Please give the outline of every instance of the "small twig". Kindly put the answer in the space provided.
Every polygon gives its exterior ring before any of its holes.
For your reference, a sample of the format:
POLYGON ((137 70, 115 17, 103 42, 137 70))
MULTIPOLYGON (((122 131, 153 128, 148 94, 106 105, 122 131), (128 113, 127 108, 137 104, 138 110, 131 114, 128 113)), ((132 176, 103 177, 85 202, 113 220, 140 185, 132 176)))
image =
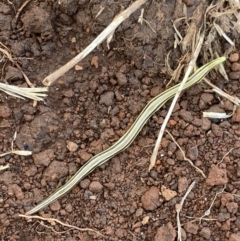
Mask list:
POLYGON ((219 25, 214 22, 213 23, 213 24, 217 31, 219 35, 224 37, 227 42, 233 47, 235 47, 235 45, 233 41, 229 38, 219 25))
POLYGON ((206 176, 203 171, 193 164, 193 163, 190 159, 185 156, 185 153, 175 139, 167 129, 166 131, 170 136, 174 142, 178 147, 182 153, 183 157, 184 160, 190 163, 190 165, 196 169, 200 174, 201 172, 201 174, 205 179, 206 177, 206 176))
POLYGON ((37 222, 39 225, 37 225, 36 230, 37 233, 42 234, 40 233, 45 233, 47 232, 42 232, 37 230, 39 226, 40 225, 44 227, 52 230, 54 233, 59 234, 63 234, 67 232, 68 232, 74 228, 71 228, 65 231, 60 231, 62 232, 57 231, 52 227, 43 223, 43 221, 39 222, 41 221, 37 221, 37 222))
POLYGON ((96 15, 95 18, 96 20, 98 16, 102 13, 105 8, 102 4, 100 7, 100 9, 96 15))
POLYGON ((17 136, 17 132, 15 132, 13 138, 12 142, 11 143, 11 151, 0 154, 0 158, 1 157, 5 156, 9 154, 15 154, 19 155, 26 156, 32 155, 32 151, 18 150, 14 150, 13 147, 14 141, 15 141, 17 136))
POLYGON ((206 83, 210 86, 212 87, 213 91, 214 91, 221 96, 222 96, 228 99, 235 104, 238 105, 240 104, 240 99, 238 97, 234 97, 230 95, 223 91, 213 84, 212 84, 208 78, 204 77, 203 79, 205 83, 206 83))
POLYGON ((138 19, 138 24, 139 22, 142 26, 143 20, 144 8, 142 8, 141 11, 141 13, 138 19))
POLYGON ((219 194, 223 193, 226 187, 226 184, 225 184, 223 189, 219 192, 216 193, 214 198, 213 201, 212 201, 210 206, 208 210, 206 210, 203 216, 199 218, 199 220, 200 218, 199 223, 201 223, 201 220, 205 217, 210 215, 211 211, 211 209, 216 199, 219 194))
POLYGON ((195 181, 193 181, 191 185, 190 185, 180 203, 181 204, 177 204, 176 206, 177 218, 178 236, 178 240, 177 238, 178 241, 182 241, 181 234, 181 229, 180 214, 182 207, 186 198, 193 188, 195 184, 195 181))
POLYGON ((183 38, 178 30, 176 26, 176 23, 180 21, 181 20, 186 19, 186 17, 181 17, 183 18, 179 18, 175 20, 174 19, 173 26, 173 27, 176 33, 180 40, 179 44, 181 42, 183 38))
POLYGON ((18 10, 16 15, 15 18, 16 23, 17 22, 20 14, 25 6, 32 0, 26 0, 18 10))
POLYGON ((81 228, 71 225, 64 223, 57 219, 51 218, 44 218, 40 216, 36 215, 32 216, 22 215, 24 214, 19 214, 19 217, 23 217, 27 219, 28 220, 34 219, 38 219, 42 220, 47 221, 50 223, 52 222, 56 222, 63 226, 73 229, 76 229, 80 231, 91 231, 96 233, 102 236, 104 235, 99 232, 93 229, 89 228, 81 228))
POLYGON ((154 149, 152 155, 150 159, 149 172, 155 165, 159 147, 166 127, 170 117, 178 99, 183 88, 189 76, 193 70, 200 51, 202 47, 203 42, 205 33, 205 30, 204 30, 200 37, 196 48, 192 56, 192 58, 188 66, 185 74, 183 79, 173 100, 166 116, 160 130, 154 149))
POLYGON ((208 218, 194 217, 186 216, 184 217, 191 219, 195 219, 190 222, 195 222, 200 219, 206 221, 215 221, 219 219, 212 218, 208 218))
POLYGON ((3 166, 5 165, 0 165, 0 171, 4 170, 9 168, 10 166, 8 163, 7 165, 3 166))
POLYGON ((80 53, 71 60, 66 64, 51 74, 46 77, 43 81, 43 85, 49 86, 53 84, 59 77, 65 74, 68 70, 72 68, 90 53, 94 49, 104 41, 119 25, 135 11, 144 4, 147 0, 138 0, 134 2, 127 9, 123 11, 100 33, 97 38, 80 53))
POLYGON ((224 158, 235 148, 231 148, 223 157, 221 160, 221 162, 220 160, 217 164, 218 167, 224 160, 224 158))

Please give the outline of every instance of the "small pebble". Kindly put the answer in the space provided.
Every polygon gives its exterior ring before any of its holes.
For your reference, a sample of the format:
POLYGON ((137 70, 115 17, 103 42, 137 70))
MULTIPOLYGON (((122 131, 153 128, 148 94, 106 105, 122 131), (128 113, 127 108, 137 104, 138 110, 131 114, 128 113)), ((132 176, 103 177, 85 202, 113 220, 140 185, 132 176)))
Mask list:
POLYGON ((89 188, 90 191, 96 193, 100 193, 103 189, 103 187, 101 183, 97 181, 94 181, 90 183, 89 188))

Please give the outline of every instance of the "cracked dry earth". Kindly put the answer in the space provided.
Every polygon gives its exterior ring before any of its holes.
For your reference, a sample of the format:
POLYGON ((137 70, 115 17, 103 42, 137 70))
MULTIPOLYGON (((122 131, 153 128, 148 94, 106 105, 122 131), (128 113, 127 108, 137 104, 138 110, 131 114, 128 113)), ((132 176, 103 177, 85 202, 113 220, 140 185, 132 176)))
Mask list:
MULTIPOLYGON (((118 27, 109 51, 104 42, 73 69, 60 78, 50 89, 47 98, 33 107, 32 101, 16 99, 2 92, 0 96, 0 152, 10 151, 14 131, 19 132, 13 148, 33 151, 33 155, 28 157, 13 155, 8 155, 0 158, 0 165, 10 164, 10 168, 0 172, 0 240, 8 241, 64 240, 68 241, 109 240, 141 240, 170 241, 177 240, 176 204, 180 202, 190 184, 196 180, 195 186, 187 197, 180 215, 182 225, 182 240, 240 241, 240 235, 240 180, 240 107, 231 118, 222 120, 202 118, 202 111, 214 111, 231 113, 234 107, 232 103, 212 92, 205 84, 201 83, 191 88, 183 94, 175 107, 167 128, 190 159, 206 174, 206 179, 185 161, 181 152, 168 134, 164 135, 155 168, 148 172, 149 161, 157 135, 169 107, 169 102, 151 118, 130 147, 96 170, 79 183, 73 190, 38 213, 41 217, 53 217, 69 224, 84 228, 90 228, 101 232, 103 237, 91 231, 85 232, 66 228, 56 223, 45 223, 45 227, 35 220, 28 222, 17 214, 23 214, 52 193, 63 184, 86 162, 94 155, 109 147, 125 133, 148 101, 164 90, 169 79, 164 63, 166 54, 172 49, 174 38, 172 21, 181 16, 175 1, 150 1, 144 5, 145 17, 156 33, 146 24, 138 25, 139 9, 118 27), (210 214, 199 220, 209 208, 215 197, 210 214)), ((129 6, 130 1, 78 0, 44 1, 31 1, 22 11, 17 22, 15 21, 15 10, 19 9, 24 1, 2 1, 0 3, 0 41, 9 48, 25 73, 35 85, 41 86, 41 81, 49 74, 64 64, 88 45, 111 21, 121 8, 129 6), (95 18, 101 7, 105 8, 97 18, 95 18)), ((235 38, 236 50, 224 64, 230 79, 228 83, 219 76, 212 80, 216 85, 230 94, 240 97, 240 40, 235 38)), ((21 72, 7 60, 0 62, 2 73, 1 79, 13 85, 26 86, 21 72)), ((187 5, 187 10, 191 12, 196 8, 198 1, 184 1, 187 5)))

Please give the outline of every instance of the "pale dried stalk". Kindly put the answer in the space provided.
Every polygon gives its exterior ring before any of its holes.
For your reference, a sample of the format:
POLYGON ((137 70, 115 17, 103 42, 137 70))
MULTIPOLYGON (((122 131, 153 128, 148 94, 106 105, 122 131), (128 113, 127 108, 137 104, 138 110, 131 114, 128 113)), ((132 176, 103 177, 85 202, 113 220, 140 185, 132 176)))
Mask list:
POLYGON ((15 141, 17 136, 17 132, 15 131, 12 142, 11 143, 11 151, 0 154, 0 157, 2 157, 9 154, 15 154, 19 155, 26 156, 32 155, 32 151, 18 150, 14 150, 13 145, 14 145, 14 141, 15 141))
POLYGON ((191 185, 190 185, 180 203, 181 204, 177 204, 176 206, 177 218, 178 236, 178 240, 177 238, 178 241, 182 241, 181 233, 181 229, 180 214, 182 207, 186 198, 189 194, 193 188, 195 184, 195 181, 193 181, 191 185))
POLYGON ((170 136, 176 145, 177 145, 181 152, 183 156, 183 159, 188 162, 189 162, 190 165, 194 168, 200 173, 201 173, 201 174, 205 179, 206 177, 206 176, 202 170, 193 164, 193 163, 188 157, 187 159, 184 151, 183 151, 181 147, 177 142, 175 139, 167 129, 166 131, 170 136))
POLYGON ((210 82, 208 78, 204 77, 204 79, 203 79, 205 83, 206 83, 210 86, 211 86, 213 91, 214 91, 221 96, 226 98, 238 106, 240 103, 240 99, 237 97, 232 96, 223 91, 216 86, 210 82))
POLYGON ((186 82, 193 70, 195 66, 195 64, 199 54, 202 47, 203 42, 205 33, 205 30, 201 35, 198 42, 197 46, 190 62, 187 69, 183 79, 173 100, 166 116, 160 130, 152 155, 150 159, 149 172, 155 165, 159 147, 164 133, 164 131, 171 115, 174 108, 182 90, 186 82))
POLYGON ((80 53, 71 60, 66 64, 51 74, 46 77, 43 81, 44 86, 49 86, 53 84, 59 77, 63 75, 69 70, 72 68, 84 58, 91 52, 100 44, 113 32, 114 32, 117 27, 127 18, 135 11, 147 1, 148 0, 137 0, 130 6, 125 10, 118 15, 98 36, 95 40, 80 53))
POLYGON ((57 219, 51 218, 44 218, 40 216, 34 215, 35 216, 30 216, 19 214, 19 217, 23 217, 27 219, 28 220, 34 219, 38 219, 42 220, 47 221, 50 223, 54 223, 54 222, 58 223, 63 226, 67 227, 71 229, 76 229, 80 231, 91 231, 96 233, 102 236, 104 235, 99 232, 90 228, 81 228, 71 225, 67 224, 62 222, 57 219))

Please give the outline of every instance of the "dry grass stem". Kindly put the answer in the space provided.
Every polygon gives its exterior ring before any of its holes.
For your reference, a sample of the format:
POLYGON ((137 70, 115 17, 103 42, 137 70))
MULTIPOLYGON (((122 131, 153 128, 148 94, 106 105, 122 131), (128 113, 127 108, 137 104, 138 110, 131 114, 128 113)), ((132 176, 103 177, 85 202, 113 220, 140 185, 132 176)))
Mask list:
POLYGON ((166 131, 170 136, 176 145, 177 145, 181 152, 183 156, 183 159, 188 162, 189 162, 192 167, 196 169, 200 174, 201 172, 201 174, 205 179, 206 177, 206 176, 203 171, 193 164, 193 163, 190 159, 186 157, 185 153, 175 139, 167 129, 166 131))
POLYGON ((49 89, 45 87, 35 88, 33 84, 32 84, 27 76, 22 70, 18 63, 15 61, 10 53, 10 51, 5 45, 0 42, 0 45, 4 48, 0 48, 0 52, 2 52, 3 56, 7 57, 9 61, 13 63, 21 72, 23 76, 27 83, 31 88, 25 88, 9 85, 2 83, 0 83, 0 90, 1 90, 8 94, 18 98, 25 99, 22 97, 24 97, 35 100, 34 101, 34 106, 36 105, 36 101, 42 101, 46 94, 42 93, 43 92, 47 92, 48 90, 49 89))
POLYGON ((20 15, 20 14, 26 5, 31 1, 33 0, 26 0, 18 10, 17 13, 15 17, 15 21, 17 22, 20 15))
POLYGON ((187 81, 187 80, 192 72, 196 64, 196 61, 197 59, 203 43, 205 30, 199 40, 197 46, 190 62, 188 66, 185 74, 183 79, 173 100, 166 116, 160 130, 154 149, 152 155, 150 159, 149 172, 155 165, 159 147, 167 124, 178 99, 183 88, 183 87, 187 81))
POLYGON ((144 4, 147 0, 138 0, 134 2, 128 8, 120 13, 98 36, 97 38, 80 53, 71 60, 66 64, 51 74, 46 77, 43 81, 43 85, 49 86, 53 84, 58 78, 65 74, 68 70, 72 68, 90 53, 94 49, 106 39, 109 35, 110 34, 126 19, 135 11, 144 4))
POLYGON ((67 232, 68 232, 74 228, 69 228, 68 230, 64 231, 57 231, 51 226, 44 224, 44 222, 42 221, 37 221, 36 223, 40 224, 38 226, 37 224, 36 231, 38 234, 44 234, 48 232, 39 231, 38 228, 39 226, 46 227, 44 228, 52 230, 53 233, 59 234, 63 234, 67 232))
POLYGON ((214 26, 216 29, 219 35, 225 38, 225 39, 233 48, 235 46, 234 42, 229 38, 219 25, 214 22, 214 24, 213 22, 214 26))
POLYGON ((238 105, 240 104, 240 99, 237 97, 232 96, 223 91, 216 86, 210 82, 210 80, 205 77, 204 79, 203 79, 205 83, 212 87, 212 90, 221 96, 226 98, 235 104, 238 105))
POLYGON ((214 198, 210 205, 209 209, 205 211, 204 215, 203 216, 199 218, 199 223, 201 223, 201 220, 205 217, 210 215, 212 207, 216 199, 219 194, 223 193, 226 187, 226 184, 225 184, 223 189, 219 192, 216 193, 214 198))
POLYGON ((6 165, 0 165, 0 171, 2 171, 9 168, 11 166, 8 164, 6 165))
POLYGON ((235 148, 231 148, 223 157, 221 160, 221 162, 220 160, 217 164, 218 167, 224 160, 224 158, 235 148))
POLYGON ((98 16, 102 13, 105 8, 103 5, 101 5, 99 10, 95 17, 96 20, 98 16))
POLYGON ((80 228, 73 225, 71 225, 64 223, 57 219, 51 218, 44 218, 40 216, 36 215, 32 216, 22 215, 24 214, 19 214, 19 217, 22 217, 27 219, 27 221, 32 221, 32 219, 37 219, 49 222, 52 226, 55 222, 65 227, 67 227, 71 229, 75 229, 81 231, 91 231, 99 235, 103 236, 104 235, 99 232, 93 229, 89 228, 80 228))
POLYGON ((26 156, 32 155, 32 151, 19 150, 15 150, 13 149, 14 141, 15 141, 17 136, 17 132, 15 132, 13 138, 12 142, 11 143, 11 151, 4 153, 0 154, 0 157, 2 157, 9 154, 15 154, 19 155, 26 156))
MULTIPOLYGON (((215 112, 203 112, 203 117, 209 118, 224 119, 230 118, 233 114, 234 114, 235 110, 230 114, 229 115, 225 113, 215 112)), ((236 109, 235 107, 234 109, 236 109)))
POLYGON ((178 204, 176 205, 177 219, 178 235, 177 241, 178 239, 178 241, 182 241, 181 229, 180 214, 182 208, 185 200, 186 198, 189 194, 193 188, 195 184, 195 181, 193 181, 191 185, 188 188, 184 196, 181 200, 180 204, 178 204))
POLYGON ((45 93, 43 93, 48 91, 48 87, 28 88, 15 86, 2 83, 0 83, 0 90, 12 96, 22 99, 28 98, 33 100, 42 101, 45 99, 43 98, 47 96, 47 94, 45 93))
POLYGON ((138 24, 139 22, 142 26, 143 23, 143 20, 144 8, 142 8, 141 11, 141 13, 138 19, 138 24))

